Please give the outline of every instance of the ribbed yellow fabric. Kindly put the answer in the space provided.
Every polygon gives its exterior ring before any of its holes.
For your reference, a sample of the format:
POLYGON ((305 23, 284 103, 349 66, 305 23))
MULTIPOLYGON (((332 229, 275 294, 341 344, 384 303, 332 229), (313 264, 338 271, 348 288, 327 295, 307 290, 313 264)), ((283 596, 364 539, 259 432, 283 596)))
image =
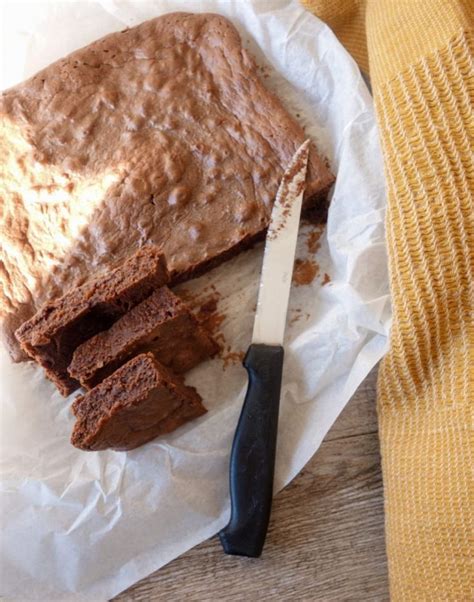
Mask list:
POLYGON ((360 13, 364 14, 367 44, 361 44, 362 57, 367 47, 372 85, 384 156, 388 201, 386 222, 393 318, 389 352, 381 363, 378 386, 378 411, 385 499, 387 549, 392 600, 466 602, 474 599, 473 534, 474 485, 472 477, 474 465, 473 415, 474 403, 474 185, 473 144, 474 137, 473 2, 450 0, 369 0, 365 3, 304 0, 304 4, 327 22, 339 36, 339 25, 343 22, 343 41, 348 49, 364 34, 361 28, 352 40, 346 38, 352 27, 360 28, 360 13), (350 14, 358 15, 350 25, 350 14))
POLYGON ((341 42, 356 60, 363 71, 368 72, 368 60, 365 27, 365 2, 360 0, 307 0, 302 2, 324 21, 329 24, 336 33, 341 42))

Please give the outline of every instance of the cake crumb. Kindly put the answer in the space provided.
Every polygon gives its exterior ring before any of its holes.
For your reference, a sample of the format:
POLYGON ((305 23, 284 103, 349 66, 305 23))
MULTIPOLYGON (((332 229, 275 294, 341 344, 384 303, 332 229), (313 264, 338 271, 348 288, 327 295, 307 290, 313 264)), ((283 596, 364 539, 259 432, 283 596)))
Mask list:
POLYGON ((192 301, 194 297, 194 295, 192 291, 187 289, 181 289, 181 288, 178 290, 173 290, 173 291, 183 302, 188 303, 192 301))
POLYGON ((298 308, 292 311, 295 313, 293 314, 289 321, 289 325, 292 325, 298 322, 302 319, 305 321, 310 317, 310 314, 306 312, 304 314, 302 308, 298 308))
POLYGON ((197 317, 200 322, 213 336, 217 338, 219 334, 219 328, 225 319, 225 315, 217 312, 217 307, 218 299, 214 294, 212 296, 206 299, 200 306, 197 312, 197 317))
POLYGON ((219 355, 221 355, 226 341, 224 335, 219 328, 226 319, 226 315, 218 311, 218 303, 221 296, 214 284, 208 284, 205 288, 198 292, 187 289, 181 289, 176 292, 181 299, 186 302, 200 323, 212 336, 219 346, 219 355))
POLYGON ((325 272, 323 278, 322 283, 322 287, 332 281, 331 280, 330 276, 326 273, 325 272))
POLYGON ((316 228, 310 231, 306 242, 308 251, 311 253, 316 253, 319 249, 321 245, 320 238, 323 232, 323 228, 316 228))
POLYGON ((304 260, 302 259, 296 259, 294 265, 293 278, 293 282, 296 286, 307 285, 313 282, 314 278, 316 277, 319 272, 319 268, 318 264, 314 261, 309 259, 304 260))
POLYGON ((242 363, 245 356, 245 352, 241 351, 230 351, 228 347, 228 350, 224 353, 220 355, 223 361, 223 370, 224 370, 231 365, 234 365, 242 363))

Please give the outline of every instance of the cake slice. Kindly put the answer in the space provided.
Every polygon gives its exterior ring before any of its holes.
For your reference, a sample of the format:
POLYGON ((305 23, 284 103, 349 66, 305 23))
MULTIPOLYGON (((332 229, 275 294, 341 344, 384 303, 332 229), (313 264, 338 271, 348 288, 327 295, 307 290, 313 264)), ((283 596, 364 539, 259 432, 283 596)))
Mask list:
POLYGON ((163 434, 171 432, 186 422, 206 413, 201 399, 195 389, 184 385, 182 380, 158 362, 151 352, 137 356, 124 365, 94 388, 74 401, 72 409, 77 419, 71 437, 71 443, 76 447, 89 451, 112 449, 121 451, 133 449, 163 434))
POLYGON ((164 256, 155 245, 147 245, 118 267, 77 288, 71 290, 58 299, 45 305, 41 310, 19 328, 15 334, 23 349, 27 354, 44 368, 48 378, 55 383, 61 393, 65 396, 71 393, 79 386, 79 382, 70 376, 67 371, 74 351, 79 345, 100 331, 108 328, 116 320, 152 293, 152 291, 166 283, 168 279, 168 273, 164 256))
MULTIPOLYGON (((0 94, 0 194, 3 203, 0 215, 0 316, 11 355, 21 360, 12 332, 41 306, 87 279, 92 268, 109 269, 114 261, 129 255, 129 249, 149 241, 162 247, 173 282, 185 280, 229 258, 264 237, 281 176, 307 134, 274 93, 265 87, 254 59, 248 54, 234 25, 217 14, 170 13, 107 36, 46 67, 30 79, 0 94)), ((334 178, 325 158, 311 145, 303 205, 324 217, 327 206, 327 196, 334 178)))
POLYGON ((92 388, 113 372, 134 354, 151 351, 162 364, 179 374, 186 372, 218 351, 218 346, 207 331, 202 327, 183 302, 165 286, 159 289, 112 325, 109 329, 98 334, 85 342, 75 350, 68 372, 72 378, 78 381, 86 388, 92 388))

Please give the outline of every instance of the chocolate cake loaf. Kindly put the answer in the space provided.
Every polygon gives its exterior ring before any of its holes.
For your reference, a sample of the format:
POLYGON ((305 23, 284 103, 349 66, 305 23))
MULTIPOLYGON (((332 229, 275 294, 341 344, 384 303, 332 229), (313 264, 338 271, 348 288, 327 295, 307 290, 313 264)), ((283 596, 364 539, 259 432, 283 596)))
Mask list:
POLYGON ((86 388, 91 388, 109 375, 134 354, 151 351, 160 363, 171 369, 176 373, 184 373, 202 361, 212 356, 218 351, 218 347, 208 332, 202 327, 183 302, 166 287, 162 287, 122 317, 108 329, 87 340, 75 350, 68 372, 72 378, 78 381, 86 388))
POLYGON ((71 443, 78 448, 89 451, 112 449, 121 451, 133 449, 160 435, 171 432, 186 422, 206 413, 196 389, 184 385, 180 378, 160 364, 151 353, 137 355, 89 392, 75 399, 72 408, 77 419, 71 438, 71 443))
POLYGON ((138 251, 127 261, 115 269, 78 288, 74 288, 58 299, 45 305, 41 310, 16 331, 16 336, 24 351, 44 368, 48 378, 54 382, 62 394, 66 396, 79 387, 79 382, 69 376, 67 369, 71 361, 74 350, 82 343, 98 332, 105 329, 158 288, 168 281, 168 273, 164 257, 159 249, 153 245, 147 245, 138 251))
MULTIPOLYGON (((172 13, 107 36, 75 52, 0 95, 0 199, 0 315, 13 358, 22 359, 12 333, 41 306, 107 268, 147 241, 155 242, 164 250, 173 282, 187 278, 231 257, 264 235, 279 181, 295 150, 307 136, 276 96, 266 89, 258 75, 256 64, 243 47, 239 34, 230 22, 219 15, 172 13)), ((311 147, 304 205, 324 213, 327 195, 334 178, 324 159, 311 147)))

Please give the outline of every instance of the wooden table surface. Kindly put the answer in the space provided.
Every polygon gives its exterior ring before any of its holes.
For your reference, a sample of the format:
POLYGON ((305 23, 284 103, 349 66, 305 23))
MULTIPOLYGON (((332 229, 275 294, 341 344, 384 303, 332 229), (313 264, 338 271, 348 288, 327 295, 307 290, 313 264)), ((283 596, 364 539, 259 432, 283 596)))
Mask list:
POLYGON ((318 452, 298 476, 275 499, 270 527, 263 555, 259 560, 225 556, 216 537, 204 542, 115 598, 115 602, 154 601, 179 602, 236 601, 255 602, 270 601, 353 602, 375 600, 382 602, 389 599, 383 523, 383 501, 375 403, 376 369, 362 384, 326 437, 318 452))

